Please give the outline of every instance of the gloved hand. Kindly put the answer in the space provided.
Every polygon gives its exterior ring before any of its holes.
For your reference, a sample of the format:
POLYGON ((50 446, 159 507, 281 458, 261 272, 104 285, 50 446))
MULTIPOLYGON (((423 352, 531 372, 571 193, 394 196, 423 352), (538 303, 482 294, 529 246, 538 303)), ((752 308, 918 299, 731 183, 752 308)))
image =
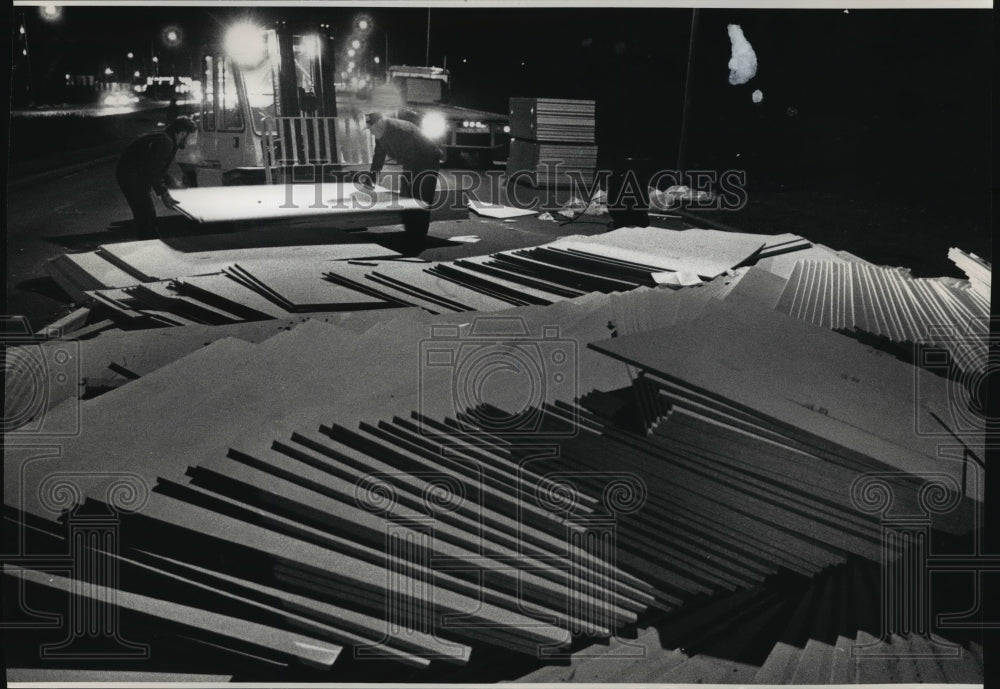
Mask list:
POLYGON ((160 198, 166 208, 170 209, 175 209, 180 203, 170 195, 169 190, 160 195, 160 198))
POLYGON ((377 174, 372 171, 368 172, 359 172, 354 181, 359 185, 369 189, 375 189, 377 174))

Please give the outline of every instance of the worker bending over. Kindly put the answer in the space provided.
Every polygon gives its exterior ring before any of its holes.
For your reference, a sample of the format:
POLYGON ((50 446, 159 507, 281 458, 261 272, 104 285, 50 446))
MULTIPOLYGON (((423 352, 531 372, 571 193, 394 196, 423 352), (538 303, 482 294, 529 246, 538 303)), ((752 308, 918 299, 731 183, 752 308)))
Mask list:
POLYGON ((428 139, 416 125, 403 120, 385 117, 378 113, 370 113, 365 116, 366 124, 376 141, 370 172, 370 184, 377 184, 379 174, 383 167, 387 156, 397 161, 403 168, 400 184, 400 195, 420 201, 428 207, 425 209, 404 212, 404 227, 406 234, 406 245, 403 251, 408 254, 417 254, 423 249, 430 222, 430 207, 434 202, 441 151, 438 146, 428 139))
POLYGON ((164 131, 147 134, 132 142, 125 150, 118 162, 116 172, 118 183, 131 209, 139 236, 143 238, 154 238, 158 236, 156 228, 156 213, 150 191, 154 191, 168 209, 175 207, 177 202, 170 196, 168 188, 169 177, 167 171, 178 150, 184 148, 193 134, 197 132, 197 126, 189 117, 178 117, 169 124, 164 131))

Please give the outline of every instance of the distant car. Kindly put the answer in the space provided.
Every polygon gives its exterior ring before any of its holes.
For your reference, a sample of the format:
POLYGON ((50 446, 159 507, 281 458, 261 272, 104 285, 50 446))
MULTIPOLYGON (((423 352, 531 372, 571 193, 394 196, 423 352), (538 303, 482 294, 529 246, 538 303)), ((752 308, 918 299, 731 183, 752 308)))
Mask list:
POLYGON ((102 102, 105 107, 127 107, 135 104, 139 102, 139 98, 132 94, 121 92, 116 92, 110 94, 104 98, 102 102))

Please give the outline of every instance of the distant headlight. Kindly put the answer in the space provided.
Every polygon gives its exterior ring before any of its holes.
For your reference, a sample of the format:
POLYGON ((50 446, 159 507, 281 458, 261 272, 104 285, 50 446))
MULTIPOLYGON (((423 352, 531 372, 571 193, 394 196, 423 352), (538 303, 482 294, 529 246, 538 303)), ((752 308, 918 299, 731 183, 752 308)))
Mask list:
POLYGON ((511 130, 510 126, 509 125, 505 125, 503 128, 503 132, 507 134, 509 134, 511 130))
POLYGON ((432 112, 425 115, 421 122, 421 129, 425 136, 432 140, 435 140, 443 137, 447 130, 447 123, 444 117, 439 113, 432 112))

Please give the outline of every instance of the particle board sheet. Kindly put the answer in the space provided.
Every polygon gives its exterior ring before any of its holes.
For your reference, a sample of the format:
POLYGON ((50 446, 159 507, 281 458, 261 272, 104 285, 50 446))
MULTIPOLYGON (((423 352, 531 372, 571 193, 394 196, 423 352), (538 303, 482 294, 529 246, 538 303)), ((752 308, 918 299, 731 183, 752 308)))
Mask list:
MULTIPOLYGON (((985 362, 985 338, 988 315, 982 304, 970 298, 972 292, 939 279, 914 279, 897 269, 876 266, 866 263, 831 263, 823 261, 803 261, 795 266, 776 306, 776 310, 827 328, 868 333, 899 343, 921 343, 974 349, 981 352, 971 360, 985 362)), ((961 356, 963 362, 971 363, 967 356, 961 356)))
POLYGON ((237 575, 141 550, 139 556, 172 572, 177 572, 205 587, 211 586, 220 591, 238 591, 257 600, 281 601, 283 609, 330 626, 343 637, 345 646, 379 645, 385 653, 384 659, 398 662, 424 669, 433 658, 459 664, 467 662, 471 649, 466 646, 444 641, 432 635, 408 628, 390 636, 385 635, 385 621, 347 608, 307 597, 287 589, 262 583, 237 575))
POLYGON ((972 288, 979 297, 989 303, 991 296, 991 264, 973 253, 968 253, 952 246, 948 253, 948 258, 968 276, 972 288))
MULTIPOLYGON (((316 576, 330 587, 341 590, 343 597, 356 590, 355 606, 368 613, 384 613, 387 571, 383 566, 223 514, 169 497, 153 493, 142 516, 192 532, 236 544, 316 576)), ((427 599, 434 599, 437 614, 462 615, 469 623, 469 628, 455 628, 455 636, 466 639, 489 638, 491 642, 521 651, 533 644, 565 644, 565 634, 559 628, 541 623, 515 610, 500 607, 428 582, 415 580, 406 571, 394 575, 402 605, 424 605, 427 599)))
POLYGON ((294 261, 257 259, 233 264, 226 273, 287 311, 294 312, 381 308, 391 306, 388 302, 341 285, 337 285, 323 279, 324 271, 330 266, 330 261, 294 261))
POLYGON ((676 231, 650 227, 626 227, 590 237, 574 236, 562 238, 544 246, 576 251, 653 267, 662 270, 690 272, 707 279, 712 279, 741 264, 760 250, 765 244, 755 237, 746 238, 738 234, 714 230, 695 229, 676 231))
POLYGON ((207 304, 211 304, 240 316, 245 320, 253 320, 286 318, 290 315, 288 311, 225 273, 196 276, 180 278, 175 281, 181 293, 195 297, 207 304))
POLYGON ((501 219, 505 219, 521 217, 532 215, 537 215, 538 211, 513 207, 500 204, 490 204, 481 202, 477 200, 470 200, 467 204, 468 208, 478 215, 491 218, 501 219))
POLYGON ((323 277, 332 283, 350 288, 400 307, 417 307, 432 315, 463 310, 459 305, 443 303, 439 298, 427 298, 398 284, 381 280, 371 275, 372 268, 367 266, 347 265, 342 264, 335 269, 326 272, 323 277))
POLYGON ((596 123, 596 102, 589 100, 557 99, 551 98, 526 98, 517 97, 509 99, 510 111, 511 133, 513 137, 545 141, 593 142, 596 123))
POLYGON ((732 288, 726 292, 724 298, 736 303, 747 302, 763 308, 770 309, 775 308, 783 297, 786 289, 786 280, 777 275, 758 267, 752 267, 744 271, 738 280, 734 280, 732 288))
POLYGON ((449 305, 454 305, 469 311, 494 311, 512 307, 512 302, 491 296, 435 275, 431 271, 438 263, 425 264, 398 262, 388 262, 370 272, 370 276, 412 291, 427 299, 437 299, 449 305))
POLYGON ((217 273, 234 263, 261 260, 286 261, 290 263, 298 261, 334 261, 377 257, 382 258, 396 257, 400 255, 377 244, 365 243, 344 243, 321 245, 267 247, 190 252, 177 251, 159 239, 103 245, 97 251, 104 258, 144 282, 217 273))
POLYGON ((938 438, 931 433, 921 436, 916 429, 936 429, 936 433, 952 432, 970 448, 982 447, 981 431, 941 427, 940 419, 952 419, 947 382, 840 336, 776 313, 728 307, 719 301, 701 317, 677 327, 592 344, 592 348, 669 380, 677 381, 737 405, 801 433, 839 446, 859 457, 871 457, 895 469, 913 473, 940 470, 954 477, 962 476, 959 464, 938 459, 938 438), (741 336, 732 337, 735 328, 741 336))
POLYGON ((795 266, 800 261, 847 262, 833 251, 813 245, 807 248, 784 254, 763 257, 754 264, 784 278, 789 278, 795 266))
MULTIPOLYGON (((610 591, 611 580, 596 572, 590 572, 591 580, 585 583, 577 575, 546 566, 528 552, 521 551, 516 522, 505 533, 477 524, 476 519, 436 519, 435 540, 415 546, 421 554, 415 561, 452 560, 483 571, 490 586, 512 595, 522 594, 528 603, 557 611, 565 604, 567 592, 572 591, 581 606, 602 610, 610 622, 619 625, 635 621, 635 611, 646 607, 610 591)), ((274 453, 262 459, 233 453, 229 458, 219 458, 200 465, 197 472, 208 471, 223 485, 236 484, 267 493, 268 500, 283 503, 287 513, 296 515, 305 521, 375 549, 384 547, 387 530, 406 538, 408 524, 417 524, 426 513, 419 501, 413 507, 397 500, 384 514, 373 513, 358 504, 356 478, 342 479, 274 453)), ((471 503, 478 503, 485 517, 497 519, 484 505, 489 499, 481 491, 478 495, 470 491, 465 493, 471 503)), ((379 475, 378 462, 362 464, 362 475, 379 475)), ((580 621, 564 614, 560 625, 569 626, 580 621)), ((604 628, 603 635, 610 635, 612 629, 604 628)), ((549 557, 561 557, 557 552, 549 557)))
POLYGON ((181 683, 194 684, 227 683, 232 681, 232 674, 183 672, 177 671, 106 670, 56 669, 32 667, 9 667, 6 671, 7 681, 12 683, 39 684, 47 683, 68 686, 84 683, 95 684, 109 684, 114 683, 133 686, 146 683, 181 683))
POLYGON ((94 251, 75 254, 65 254, 49 260, 46 265, 47 272, 73 298, 83 300, 85 291, 133 286, 140 283, 139 279, 106 260, 94 251))
POLYGON ((509 302, 516 305, 539 304, 549 304, 565 298, 555 294, 538 290, 501 278, 493 276, 487 277, 467 268, 458 262, 438 263, 432 268, 427 269, 431 273, 466 287, 509 302))
POLYGON ((156 598, 120 589, 115 589, 40 571, 4 566, 4 574, 34 585, 67 593, 80 598, 103 603, 110 602, 120 613, 136 615, 180 626, 200 636, 219 637, 256 649, 267 655, 281 659, 295 659, 312 667, 330 668, 343 650, 340 646, 307 636, 289 632, 250 621, 208 611, 192 606, 156 598))
POLYGON ((240 222, 313 219, 335 223, 340 220, 361 222, 360 226, 401 223, 402 212, 422 208, 416 200, 397 196, 385 187, 376 187, 376 198, 360 197, 354 193, 359 189, 352 183, 324 183, 318 184, 252 185, 182 189, 171 192, 178 203, 177 210, 197 223, 240 222))
MULTIPOLYGON (((744 535, 766 536, 774 543, 780 543, 789 552, 808 553, 810 548, 818 545, 817 562, 834 559, 843 549, 876 560, 880 557, 879 527, 873 519, 860 521, 846 491, 837 504, 824 504, 812 490, 789 477, 781 487, 765 477, 757 466, 728 460, 721 451, 713 451, 712 437, 705 426, 697 426, 692 438, 675 431, 674 422, 669 419, 645 440, 600 428, 598 436, 563 441, 561 452, 567 462, 598 466, 601 454, 616 456, 621 468, 640 476, 647 483, 650 495, 646 512, 653 530, 666 505, 678 505, 695 497, 716 508, 689 506, 690 511, 707 519, 721 508, 730 511, 735 543, 744 535)), ((652 531, 644 535, 653 550, 656 543, 673 536, 652 531)), ((722 575, 730 566, 717 561, 706 569, 722 575)), ((740 575, 736 580, 747 586, 753 582, 740 575)), ((733 574, 746 575, 737 568, 733 574)), ((704 569, 708 563, 701 561, 699 566, 704 569)))
POLYGON ((244 315, 238 315, 181 293, 171 281, 159 281, 125 288, 125 292, 135 299, 143 308, 163 310, 201 323, 217 325, 229 324, 245 320, 244 315))

